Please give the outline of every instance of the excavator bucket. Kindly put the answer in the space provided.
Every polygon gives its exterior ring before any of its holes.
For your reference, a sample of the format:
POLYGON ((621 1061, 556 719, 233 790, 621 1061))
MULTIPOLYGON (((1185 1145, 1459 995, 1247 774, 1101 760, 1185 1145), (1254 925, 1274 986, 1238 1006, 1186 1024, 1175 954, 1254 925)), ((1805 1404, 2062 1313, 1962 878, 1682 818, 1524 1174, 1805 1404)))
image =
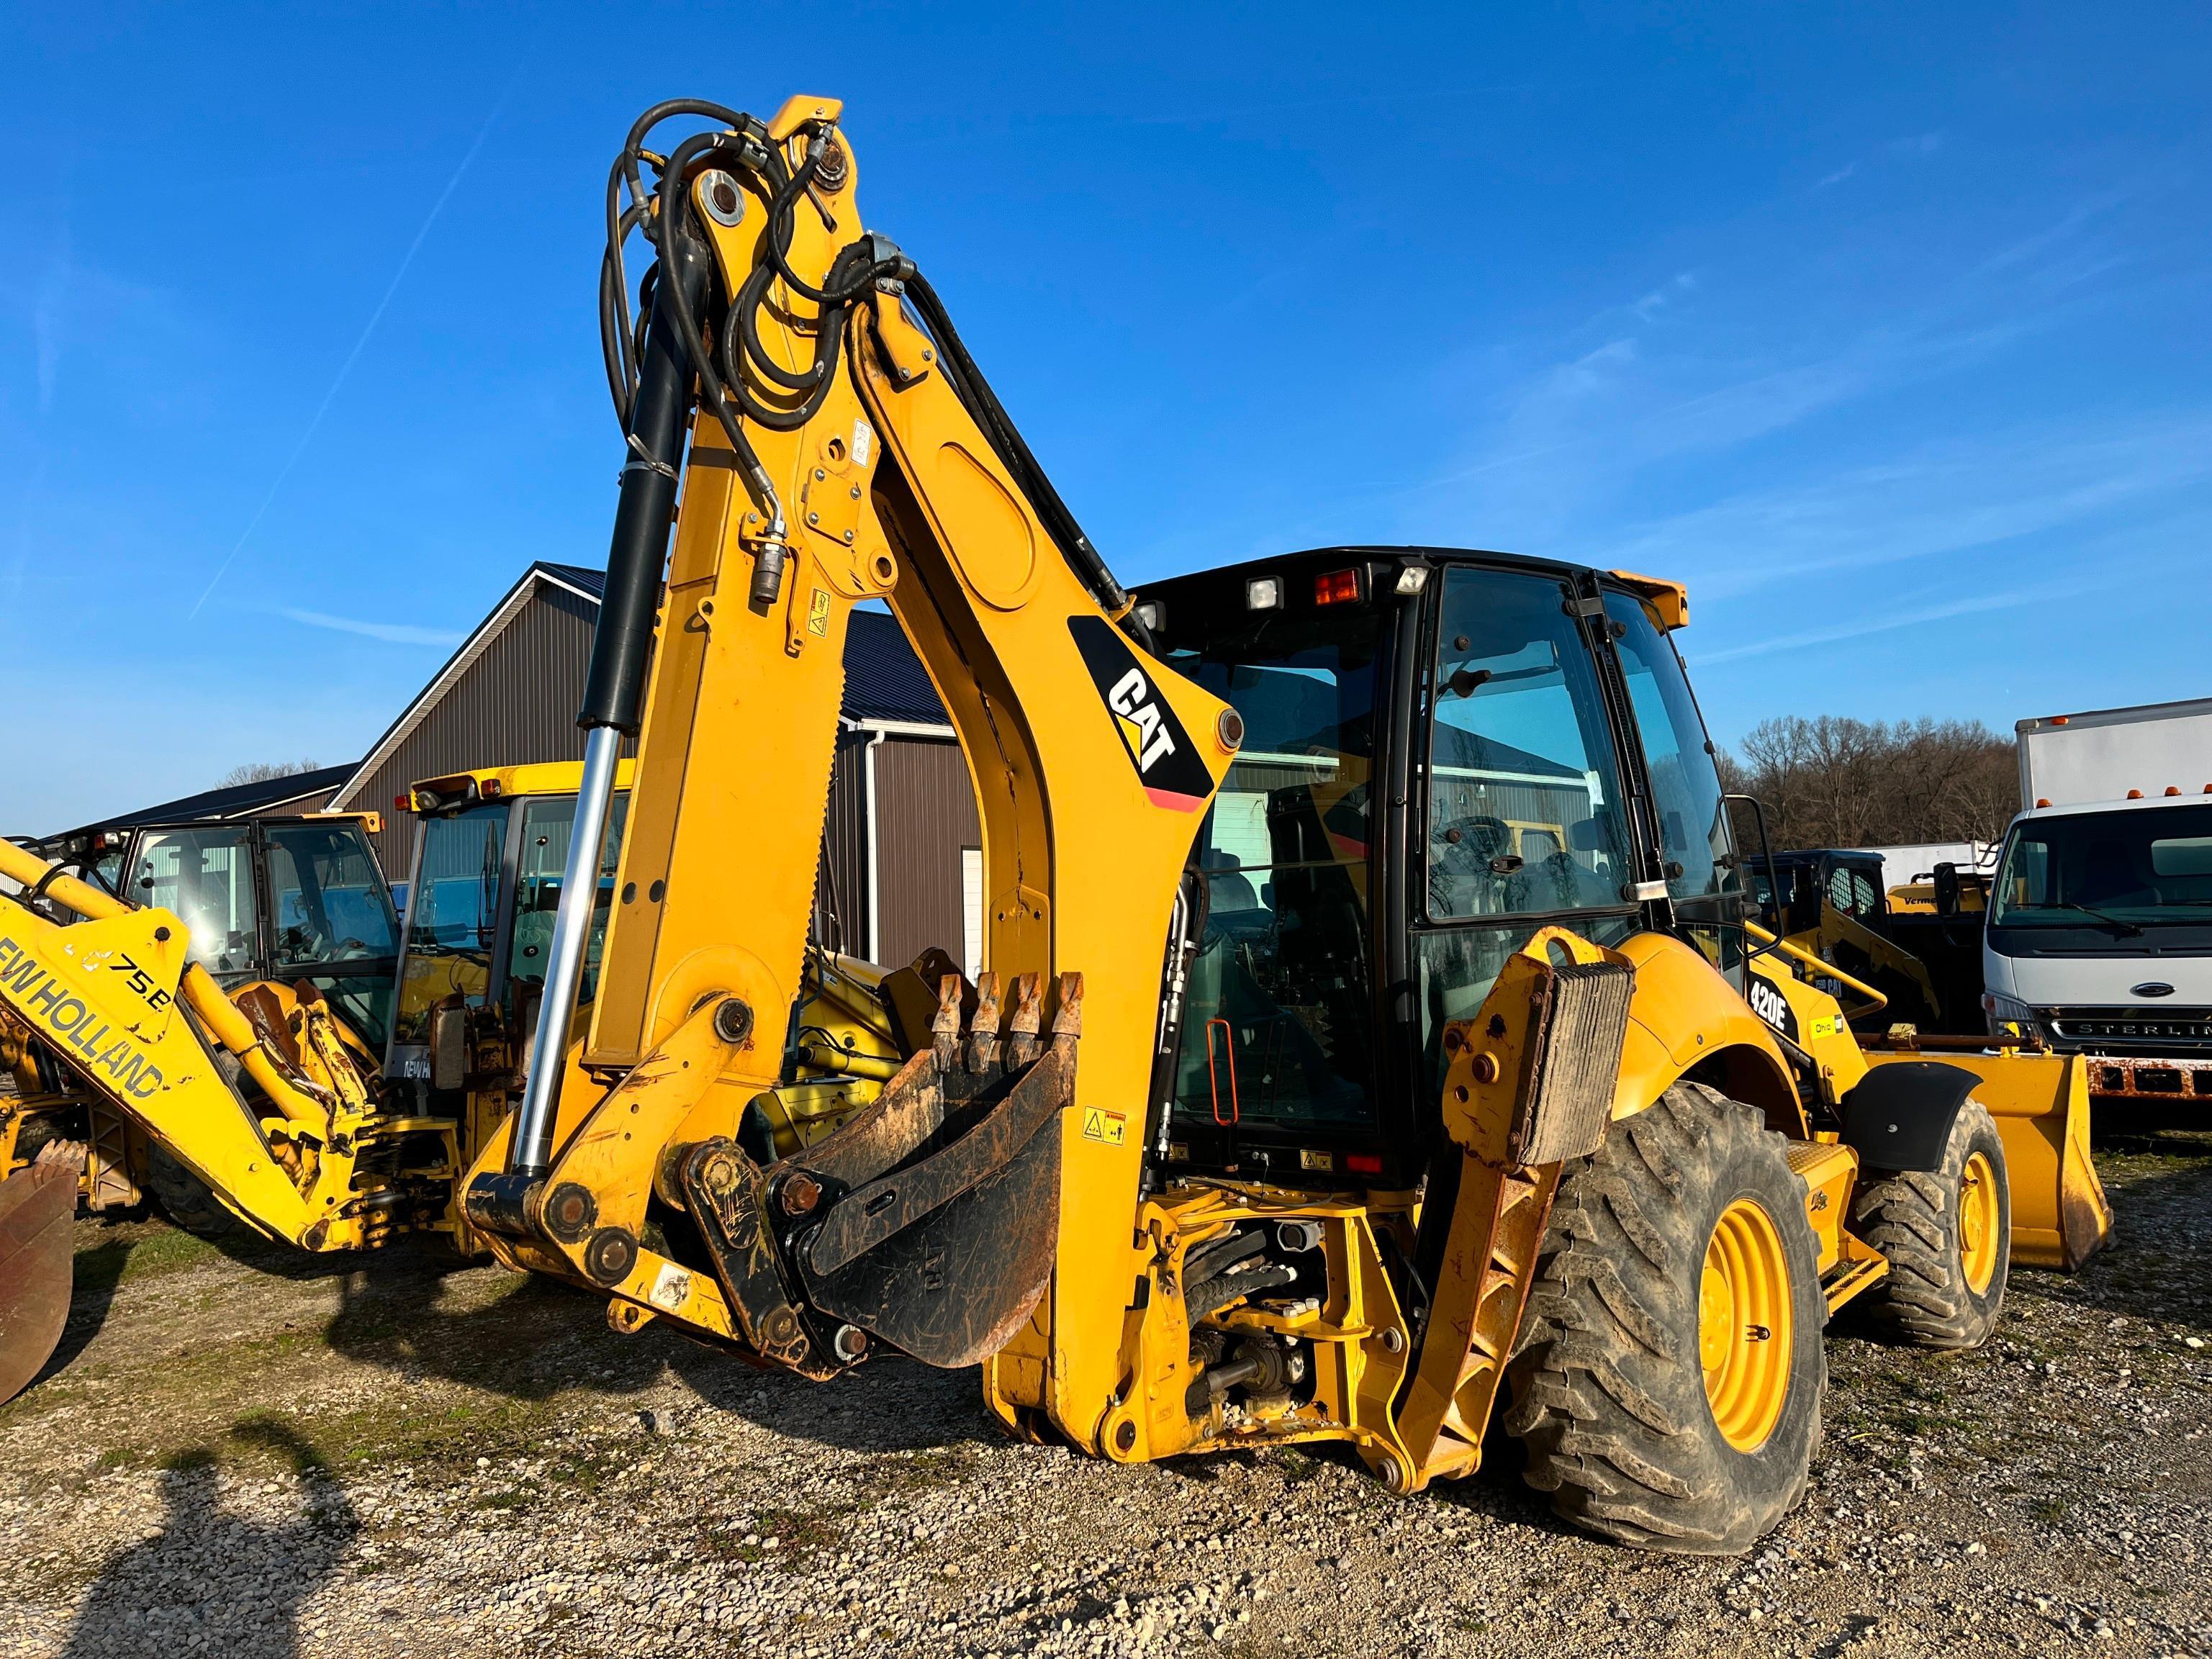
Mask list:
POLYGON ((1049 1042, 1039 1042, 1042 1006, 1036 975, 1019 977, 1004 1030, 994 976, 981 975, 969 1019, 965 982, 956 974, 942 979, 931 1046, 916 1054, 872 1103, 830 1136, 764 1168, 726 1138, 698 1142, 681 1155, 677 1175, 744 1339, 768 1361, 820 1379, 856 1363, 876 1341, 938 1367, 971 1365, 997 1351, 1029 1317, 1050 1279, 1057 1242, 1061 1112, 1073 1102, 1081 977, 1063 975, 1049 1042))
POLYGON ((1936 1058, 1972 1072, 1981 1079, 1973 1094, 1995 1118, 2004 1147, 2010 1198, 2013 1261, 2074 1271, 2109 1242, 2112 1217, 2091 1158, 2088 1080, 2084 1057, 2047 1054, 1954 1052, 1935 1053, 1868 1052, 1869 1065, 1936 1058))
MULTIPOLYGON (((80 1158, 46 1155, 0 1182, 0 1404, 15 1396, 38 1376, 59 1342, 70 1304, 73 1266, 73 1219, 78 1193, 80 1158)), ((61 1152, 70 1143, 58 1143, 47 1154, 61 1152)))

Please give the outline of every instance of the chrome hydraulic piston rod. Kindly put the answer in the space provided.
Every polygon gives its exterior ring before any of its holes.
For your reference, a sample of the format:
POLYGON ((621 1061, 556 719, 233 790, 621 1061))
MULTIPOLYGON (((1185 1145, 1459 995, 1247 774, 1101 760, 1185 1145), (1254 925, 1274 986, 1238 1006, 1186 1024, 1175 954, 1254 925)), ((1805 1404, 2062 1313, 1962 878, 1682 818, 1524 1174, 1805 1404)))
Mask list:
MULTIPOLYGON (((509 1204, 519 1206, 528 1183, 541 1176, 550 1164, 556 1108, 587 946, 620 748, 639 731, 644 676, 661 588, 684 435, 693 402, 692 372, 663 298, 653 307, 631 417, 605 592, 578 724, 588 732, 581 785, 556 912, 532 1060, 510 1146, 507 1169, 509 1204)), ((703 250, 679 237, 678 250, 664 251, 662 279, 687 283, 695 294, 704 287, 703 250)))

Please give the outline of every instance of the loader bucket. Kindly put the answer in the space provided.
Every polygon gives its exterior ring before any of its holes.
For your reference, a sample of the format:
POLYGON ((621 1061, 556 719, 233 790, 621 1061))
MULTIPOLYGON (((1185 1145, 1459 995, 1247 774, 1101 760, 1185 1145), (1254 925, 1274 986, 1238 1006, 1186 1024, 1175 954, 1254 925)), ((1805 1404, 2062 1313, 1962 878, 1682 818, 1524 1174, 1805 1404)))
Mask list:
POLYGON ((973 1365, 999 1350, 1029 1318, 1050 1280, 1058 1237, 1060 1117, 1073 1102, 1081 976, 1062 976, 1049 1043, 1039 1040, 1042 1004, 1036 975, 1020 977, 1003 1035, 995 978, 986 972, 971 994, 957 973, 943 977, 930 1047, 915 1054, 872 1102, 832 1134, 764 1169, 725 1137, 695 1143, 678 1158, 677 1177, 712 1259, 740 1338, 764 1360, 820 1381, 855 1362, 876 1341, 939 1368, 973 1365))
POLYGON ((2013 1262, 2075 1271, 2109 1241, 2112 1217, 2088 1151, 2090 1126, 2087 1063, 2081 1056, 2043 1054, 1954 1052, 1936 1054, 1868 1052, 1869 1065, 1935 1058, 1974 1073, 1981 1080, 1973 1093, 1996 1121, 2004 1147, 2010 1198, 2013 1262))
POLYGON ((73 1222, 80 1182, 77 1163, 56 1157, 33 1163, 0 1182, 0 1404, 15 1396, 38 1376, 59 1342, 70 1304, 73 1267, 73 1222))

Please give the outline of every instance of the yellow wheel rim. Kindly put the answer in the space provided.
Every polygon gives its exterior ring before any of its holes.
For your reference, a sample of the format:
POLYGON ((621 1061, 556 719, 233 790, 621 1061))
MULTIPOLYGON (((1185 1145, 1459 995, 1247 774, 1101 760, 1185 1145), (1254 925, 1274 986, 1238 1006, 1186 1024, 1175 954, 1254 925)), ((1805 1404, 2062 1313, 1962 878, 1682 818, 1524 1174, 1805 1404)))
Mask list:
POLYGON ((1978 1152, 1970 1158, 1962 1174, 1959 1198, 1959 1227, 1963 1273, 1969 1289, 1976 1295, 1985 1293, 1993 1279, 1999 1259, 2001 1218, 1996 1174, 1986 1154, 1978 1152))
POLYGON ((1731 1446, 1743 1453, 1758 1449, 1773 1431, 1789 1394, 1793 1337, 1790 1269, 1778 1228, 1767 1211, 1750 1199, 1733 1202, 1717 1220, 1705 1252, 1700 1285, 1699 1346, 1705 1391, 1717 1427, 1731 1446))

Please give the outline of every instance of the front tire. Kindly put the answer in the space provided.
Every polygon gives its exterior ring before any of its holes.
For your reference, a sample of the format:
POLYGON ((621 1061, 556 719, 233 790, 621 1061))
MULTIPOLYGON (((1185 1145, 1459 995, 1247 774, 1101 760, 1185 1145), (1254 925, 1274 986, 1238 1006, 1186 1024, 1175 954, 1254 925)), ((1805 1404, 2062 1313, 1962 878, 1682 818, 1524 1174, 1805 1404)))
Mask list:
POLYGON ((1852 1201, 1853 1231, 1888 1257, 1890 1273, 1860 1299, 1866 1315, 1884 1334, 1921 1347, 1955 1351, 1978 1347, 1990 1337, 1999 1317, 2008 1281, 2010 1241, 2009 1195, 2002 1139, 1987 1109, 1970 1098, 1961 1108, 1948 1137, 1940 1168, 1933 1172, 1900 1172, 1864 1184, 1852 1201))
POLYGON ((1650 1109, 1612 1125, 1597 1152, 1565 1170, 1544 1242, 1512 1375, 1515 1401, 1506 1427, 1526 1443, 1529 1484, 1553 1494, 1553 1510, 1579 1527, 1619 1542, 1680 1553, 1738 1554, 1750 1548, 1802 1500, 1819 1438, 1826 1372, 1820 1338, 1826 1313, 1802 1182, 1790 1170, 1784 1137, 1766 1130, 1756 1112, 1700 1084, 1675 1085, 1650 1109))

